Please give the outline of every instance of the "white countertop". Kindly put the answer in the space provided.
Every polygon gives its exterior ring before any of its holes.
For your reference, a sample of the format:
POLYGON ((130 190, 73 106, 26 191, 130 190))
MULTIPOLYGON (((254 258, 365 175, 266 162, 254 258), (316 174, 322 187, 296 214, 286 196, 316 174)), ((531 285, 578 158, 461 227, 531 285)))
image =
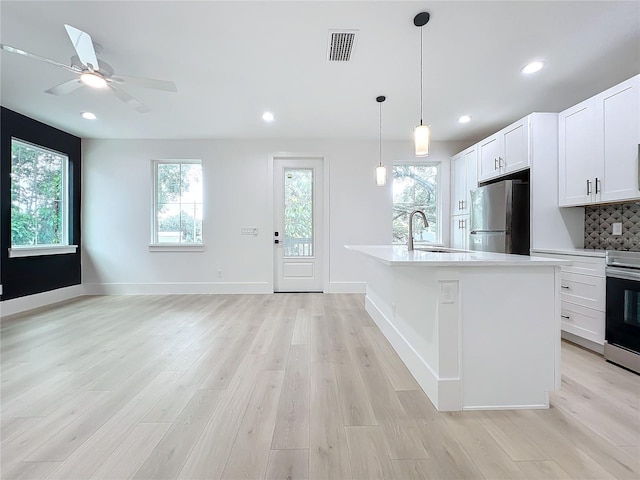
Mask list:
MULTIPOLYGON (((445 253, 416 250, 410 252, 405 245, 345 245, 345 248, 367 255, 385 264, 393 266, 453 266, 457 267, 476 266, 522 266, 567 265, 571 263, 564 260, 540 257, 494 253, 487 252, 455 251, 445 253)), ((444 248, 437 248, 444 251, 444 248)))
POLYGON ((532 253, 545 254, 558 254, 580 256, 597 257, 604 258, 607 250, 599 249, 564 249, 542 248, 540 249, 536 248, 531 250, 532 253))

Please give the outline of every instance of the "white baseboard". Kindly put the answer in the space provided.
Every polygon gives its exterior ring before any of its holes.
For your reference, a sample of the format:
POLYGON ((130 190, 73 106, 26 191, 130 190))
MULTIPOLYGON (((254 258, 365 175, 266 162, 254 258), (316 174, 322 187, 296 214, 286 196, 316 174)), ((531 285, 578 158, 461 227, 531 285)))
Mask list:
POLYGON ((16 314, 68 300, 85 295, 85 290, 84 285, 73 285, 75 286, 66 287, 18 298, 7 300, 0 302, 0 317, 4 317, 16 314))
POLYGON ((366 293, 366 282, 329 282, 329 291, 326 293, 366 293))
POLYGON ((578 345, 602 355, 604 354, 604 345, 597 343, 574 334, 563 330, 561 333, 562 338, 578 345))
POLYGON ((85 284, 85 291, 87 295, 154 295, 177 294, 268 294, 273 293, 273 286, 268 282, 229 282, 221 283, 211 282, 185 282, 181 283, 117 283, 85 284))

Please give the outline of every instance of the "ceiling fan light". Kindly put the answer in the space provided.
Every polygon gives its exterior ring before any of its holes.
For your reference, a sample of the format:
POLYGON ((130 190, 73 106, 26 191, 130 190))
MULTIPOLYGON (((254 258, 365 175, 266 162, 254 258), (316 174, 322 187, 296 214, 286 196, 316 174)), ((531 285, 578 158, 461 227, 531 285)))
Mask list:
POLYGON ((94 73, 89 72, 85 72, 80 75, 80 80, 86 85, 92 88, 105 88, 107 85, 107 81, 101 76, 94 73))
POLYGON ((427 125, 418 125, 414 131, 415 155, 418 157, 428 156, 430 148, 430 127, 427 125))

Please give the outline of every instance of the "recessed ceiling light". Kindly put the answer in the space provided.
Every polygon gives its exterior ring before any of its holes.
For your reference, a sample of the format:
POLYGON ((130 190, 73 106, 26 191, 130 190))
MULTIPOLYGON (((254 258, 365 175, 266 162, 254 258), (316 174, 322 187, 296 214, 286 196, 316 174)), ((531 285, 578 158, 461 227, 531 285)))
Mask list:
POLYGON ((534 61, 524 66, 521 70, 523 74, 531 74, 537 72, 543 68, 544 64, 542 61, 534 61))
POLYGON ((104 88, 107 86, 107 82, 104 77, 94 73, 90 72, 85 72, 80 75, 80 80, 85 84, 90 87, 95 88, 104 88))
POLYGON ((266 122, 273 122, 274 120, 274 115, 270 112, 265 112, 264 114, 263 112, 262 119, 266 122))
POLYGON ((95 120, 97 118, 95 114, 91 112, 83 112, 81 116, 85 119, 91 120, 95 120))
POLYGON ((468 115, 464 115, 460 117, 459 116, 458 122, 461 123, 466 123, 470 122, 471 118, 472 117, 468 115))

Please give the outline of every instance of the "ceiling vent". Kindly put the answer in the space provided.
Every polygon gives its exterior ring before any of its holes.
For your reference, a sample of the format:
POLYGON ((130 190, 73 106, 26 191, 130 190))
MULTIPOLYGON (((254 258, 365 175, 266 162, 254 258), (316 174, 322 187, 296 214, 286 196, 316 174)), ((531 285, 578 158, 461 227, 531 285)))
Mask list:
POLYGON ((350 61, 355 47, 357 30, 329 30, 328 49, 327 60, 331 62, 343 62, 350 61))

